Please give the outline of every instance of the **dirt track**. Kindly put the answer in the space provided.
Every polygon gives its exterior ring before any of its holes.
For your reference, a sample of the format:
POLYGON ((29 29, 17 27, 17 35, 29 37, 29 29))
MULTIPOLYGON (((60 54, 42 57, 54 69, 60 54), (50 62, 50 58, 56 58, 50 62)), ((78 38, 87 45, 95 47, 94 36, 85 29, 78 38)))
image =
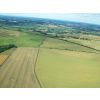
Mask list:
POLYGON ((16 88, 21 87, 19 88, 25 87, 29 88, 30 87, 39 87, 39 86, 34 73, 34 65, 37 53, 37 50, 33 48, 29 48, 21 47, 19 48, 17 48, 5 63, 1 66, 0 71, 0 87, 14 87, 16 88))

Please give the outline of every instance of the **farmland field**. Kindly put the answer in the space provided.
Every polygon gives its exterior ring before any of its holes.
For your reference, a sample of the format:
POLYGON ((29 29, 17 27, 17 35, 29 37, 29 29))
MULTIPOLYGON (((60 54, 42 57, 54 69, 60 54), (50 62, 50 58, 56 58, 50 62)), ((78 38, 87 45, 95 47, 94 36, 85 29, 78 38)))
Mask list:
POLYGON ((17 87, 15 88, 20 87, 39 87, 38 82, 37 84, 36 78, 34 72, 34 68, 35 58, 36 60, 37 49, 31 48, 19 47, 21 48, 17 48, 12 54, 9 58, 3 65, 0 69, 0 87, 17 87))
MULTIPOLYGON (((91 48, 89 48, 84 45, 84 46, 73 43, 72 42, 64 41, 57 39, 51 38, 47 38, 44 42, 42 46, 41 47, 38 58, 36 66, 36 69, 37 75, 39 79, 42 86, 43 87, 49 87, 54 88, 61 87, 65 88, 65 87, 69 88, 67 87, 100 87, 100 78, 99 80, 100 72, 100 60, 99 55, 100 57, 100 52, 98 52, 91 48)), ((74 40, 69 40, 72 41, 74 40)))
POLYGON ((6 45, 13 44, 19 47, 35 47, 35 48, 40 46, 43 41, 45 38, 45 36, 41 35, 32 34, 28 33, 15 31, 11 30, 3 29, 1 30, 0 28, 0 45, 3 46, 1 45, 6 45))
POLYGON ((18 36, 17 40, 15 44, 19 47, 35 47, 35 48, 40 46, 42 42, 45 38, 46 37, 42 35, 38 35, 27 33, 21 33, 19 37, 18 36))
POLYGON ((0 87, 3 88, 57 88, 100 88, 100 25, 86 23, 69 21, 48 19, 43 18, 39 18, 11 16, 0 15, 0 87))
POLYGON ((64 50, 50 49, 44 49, 42 48, 39 55, 36 68, 37 74, 38 77, 41 83, 42 87, 57 88, 61 87, 65 88, 66 86, 67 88, 76 87, 74 88, 79 87, 77 88, 82 87, 80 88, 85 87, 89 88, 92 87, 100 87, 100 54, 90 53, 83 52, 69 51, 64 50))
POLYGON ((5 37, 11 36, 12 37, 18 37, 20 34, 20 32, 11 30, 5 29, 0 29, 0 36, 5 37))
POLYGON ((100 50, 100 39, 95 40, 97 39, 90 40, 86 40, 74 39, 66 39, 77 43, 78 43, 88 46, 92 47, 96 49, 100 50))
POLYGON ((89 52, 99 52, 91 48, 87 47, 84 46, 86 45, 83 46, 79 44, 77 44, 73 42, 74 43, 67 41, 60 40, 58 39, 50 38, 46 38, 46 42, 45 40, 43 44, 41 47, 43 48, 56 49, 65 50, 76 51, 89 52))

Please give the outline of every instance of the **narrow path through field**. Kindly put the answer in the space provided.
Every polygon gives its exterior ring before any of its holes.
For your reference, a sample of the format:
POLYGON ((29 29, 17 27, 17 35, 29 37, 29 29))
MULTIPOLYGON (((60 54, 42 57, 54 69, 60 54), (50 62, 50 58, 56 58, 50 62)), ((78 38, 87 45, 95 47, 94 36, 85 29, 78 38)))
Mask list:
POLYGON ((21 88, 24 87, 22 88, 27 87, 25 88, 34 87, 39 87, 39 85, 36 78, 34 71, 34 66, 37 55, 37 51, 39 50, 29 47, 19 47, 21 48, 17 48, 9 58, 2 66, 0 69, 0 87, 14 87, 19 88, 17 87, 21 88))

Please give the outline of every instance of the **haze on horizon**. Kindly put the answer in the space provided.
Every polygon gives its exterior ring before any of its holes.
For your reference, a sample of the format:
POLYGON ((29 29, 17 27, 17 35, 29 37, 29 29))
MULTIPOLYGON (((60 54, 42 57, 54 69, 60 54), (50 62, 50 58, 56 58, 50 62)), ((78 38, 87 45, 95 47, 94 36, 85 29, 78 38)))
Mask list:
POLYGON ((69 21, 82 22, 87 23, 96 24, 100 25, 100 13, 62 13, 64 14, 60 13, 62 14, 58 13, 1 13, 1 15, 17 16, 24 16, 29 17, 44 18, 54 19, 61 20, 69 21))

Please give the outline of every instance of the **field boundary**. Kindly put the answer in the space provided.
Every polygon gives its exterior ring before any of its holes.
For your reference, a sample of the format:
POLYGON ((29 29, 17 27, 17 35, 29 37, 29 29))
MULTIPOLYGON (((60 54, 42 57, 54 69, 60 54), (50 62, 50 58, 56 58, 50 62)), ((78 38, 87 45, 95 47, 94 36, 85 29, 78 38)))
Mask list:
POLYGON ((67 40, 59 39, 58 37, 58 40, 60 40, 71 43, 78 45, 89 48, 90 49, 95 50, 99 52, 100 52, 100 50, 93 48, 89 46, 88 46, 78 43, 67 40))
POLYGON ((37 75, 36 70, 36 64, 38 59, 39 53, 39 48, 38 48, 36 57, 34 65, 34 74, 38 83, 41 89, 42 87, 41 83, 37 75))
POLYGON ((90 53, 94 53, 99 54, 95 52, 82 51, 75 50, 67 49, 54 48, 45 47, 41 47, 41 48, 52 49, 62 50, 71 51, 81 52, 90 53))
MULTIPOLYGON (((100 53, 100 50, 94 48, 89 46, 78 43, 71 41, 62 39, 55 37, 49 37, 48 35, 48 38, 51 38, 63 41, 71 43, 84 47, 94 50, 100 53)), ((97 53, 95 52, 90 52, 93 53, 97 53)), ((63 50, 65 49, 60 49, 63 50)), ((66 48, 65 50, 67 50, 66 48)), ((73 49, 72 51, 74 51, 73 49)), ((83 50, 83 52, 84 52, 84 51, 83 50)))
POLYGON ((39 55, 41 46, 41 44, 42 46, 47 37, 45 37, 44 42, 43 40, 39 46, 39 48, 37 48, 37 53, 34 63, 34 73, 37 81, 40 87, 41 89, 42 87, 41 83, 37 75, 36 70, 36 66, 39 55))

